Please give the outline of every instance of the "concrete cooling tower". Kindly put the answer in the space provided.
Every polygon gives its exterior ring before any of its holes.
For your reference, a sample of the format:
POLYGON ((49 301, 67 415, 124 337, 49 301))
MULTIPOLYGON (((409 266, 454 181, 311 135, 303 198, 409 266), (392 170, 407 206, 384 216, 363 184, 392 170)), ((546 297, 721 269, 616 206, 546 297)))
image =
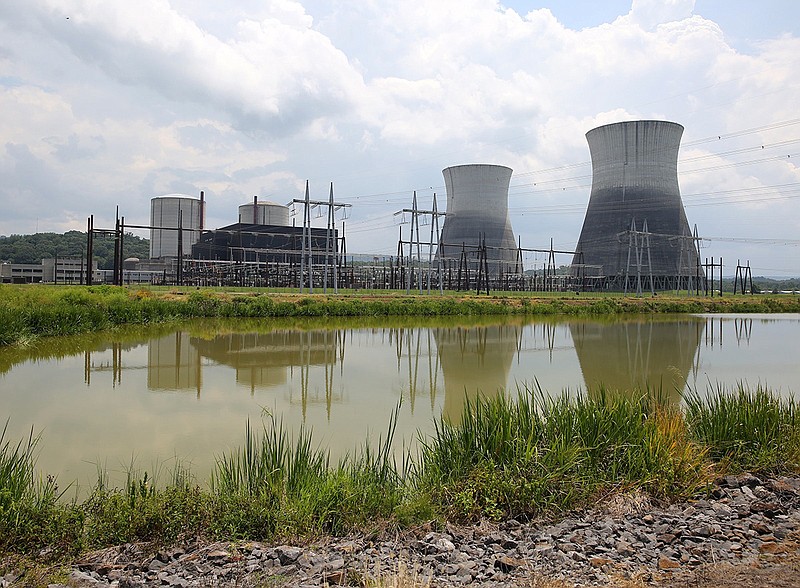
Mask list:
POLYGON ((647 287, 655 289, 684 288, 688 280, 696 276, 698 256, 681 199, 677 176, 677 158, 683 127, 674 122, 646 120, 609 124, 590 130, 586 135, 591 155, 593 179, 587 211, 573 261, 573 273, 584 271, 583 276, 604 277, 606 287, 619 290, 632 287, 637 274, 637 255, 639 261, 638 270, 647 287))
POLYGON ((471 267, 476 269, 478 261, 477 249, 485 239, 488 274, 494 275, 514 269, 517 247, 508 214, 508 192, 512 170, 505 166, 482 164, 452 166, 443 170, 447 195, 446 215, 441 234, 441 246, 437 254, 448 265, 458 264, 463 249, 467 250, 471 267))

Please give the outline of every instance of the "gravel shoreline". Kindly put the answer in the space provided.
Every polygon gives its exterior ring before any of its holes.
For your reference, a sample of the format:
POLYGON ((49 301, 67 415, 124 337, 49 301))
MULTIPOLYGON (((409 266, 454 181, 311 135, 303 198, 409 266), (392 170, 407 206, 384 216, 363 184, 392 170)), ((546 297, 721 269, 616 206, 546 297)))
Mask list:
MULTIPOLYGON (((641 585, 662 583, 711 565, 726 564, 757 566, 777 565, 800 554, 800 477, 761 478, 745 474, 719 479, 707 497, 659 507, 641 494, 616 495, 587 510, 570 513, 560 520, 523 522, 512 520, 497 524, 485 522, 469 527, 417 528, 392 537, 358 536, 323 540, 309 545, 273 545, 257 542, 219 542, 206 544, 193 540, 168 549, 153 550, 145 544, 128 544, 86 554, 74 564, 67 584, 50 584, 50 588, 78 587, 111 588, 222 586, 267 586, 374 585, 377 580, 402 576, 406 585, 457 586, 485 586, 532 585, 535 578, 584 586, 604 585, 627 580, 641 585)), ((17 577, 12 573, 0 578, 0 588, 18 585, 17 577)))

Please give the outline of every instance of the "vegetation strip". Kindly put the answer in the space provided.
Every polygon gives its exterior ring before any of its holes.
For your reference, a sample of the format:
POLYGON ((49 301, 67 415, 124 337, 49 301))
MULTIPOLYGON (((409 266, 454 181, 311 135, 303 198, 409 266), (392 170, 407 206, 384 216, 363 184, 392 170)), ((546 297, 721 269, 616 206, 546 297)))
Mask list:
POLYGON ((111 286, 69 287, 0 285, 0 345, 26 343, 38 337, 82 334, 121 326, 172 322, 196 317, 253 318, 350 316, 355 317, 377 316, 556 315, 595 316, 633 313, 800 313, 800 297, 788 295, 743 295, 712 298, 660 295, 656 297, 627 297, 613 294, 527 293, 482 296, 460 293, 421 295, 381 292, 333 295, 278 292, 222 291, 211 289, 131 289, 111 286))
POLYGON ((762 389, 713 390, 688 395, 685 410, 658 400, 654 392, 634 398, 597 389, 588 394, 549 396, 537 389, 520 391, 519 400, 481 398, 466 405, 459 424, 440 418, 431 437, 420 439, 419 450, 396 459, 391 449, 397 413, 391 418, 387 434, 375 447, 368 444, 334 464, 326 451, 315 446, 307 429, 290 436, 281 423, 267 416, 259 428, 248 425, 243 446, 219 458, 210 485, 200 488, 185 469, 177 467, 167 485, 157 485, 146 475, 130 474, 125 488, 108 488, 101 477, 86 501, 66 500, 55 479, 38 475, 35 459, 36 435, 16 444, 0 434, 0 549, 22 553, 42 553, 71 557, 85 550, 145 540, 168 545, 185 537, 262 540, 345 533, 376 528, 400 528, 432 520, 471 522, 482 518, 523 520, 574 509, 612 491, 635 489, 666 502, 702 493, 720 475, 746 471, 773 475, 800 471, 800 424, 796 403, 762 389))

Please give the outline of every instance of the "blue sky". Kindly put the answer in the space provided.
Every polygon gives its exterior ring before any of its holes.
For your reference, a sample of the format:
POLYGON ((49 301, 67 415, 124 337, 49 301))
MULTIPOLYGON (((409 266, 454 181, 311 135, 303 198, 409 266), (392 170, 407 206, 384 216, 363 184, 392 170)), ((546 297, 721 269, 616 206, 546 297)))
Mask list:
MULTIPOLYGON (((746 49, 747 42, 776 37, 786 33, 797 36, 800 25, 800 3, 795 0, 695 0, 693 13, 713 21, 720 25, 726 36, 738 49, 746 49)), ((523 15, 528 11, 543 7, 548 8, 562 24, 569 28, 577 30, 612 22, 618 17, 630 12, 631 4, 630 0, 575 0, 540 2, 523 1, 508 1, 501 3, 523 15)))
POLYGON ((84 229, 91 213, 99 225, 111 226, 117 204, 129 223, 148 224, 151 197, 172 193, 207 194, 209 227, 235 222, 238 206, 257 197, 284 203, 300 196, 307 179, 314 197, 325 198, 333 181, 337 199, 353 204, 347 229, 348 251, 389 256, 396 251, 397 229, 393 212, 410 206, 415 189, 422 206, 430 205, 434 192, 444 202, 442 168, 463 163, 497 163, 514 169, 509 199, 512 226, 525 247, 571 249, 577 242, 592 182, 585 133, 597 125, 642 118, 671 120, 685 127, 679 162, 679 180, 689 222, 705 237, 703 255, 750 261, 756 274, 800 276, 800 121, 796 111, 800 98, 800 3, 789 1, 666 0, 541 2, 482 0, 395 1, 333 0, 143 0, 135 3, 119 0, 3 0, 0 9, 0 234, 84 229))

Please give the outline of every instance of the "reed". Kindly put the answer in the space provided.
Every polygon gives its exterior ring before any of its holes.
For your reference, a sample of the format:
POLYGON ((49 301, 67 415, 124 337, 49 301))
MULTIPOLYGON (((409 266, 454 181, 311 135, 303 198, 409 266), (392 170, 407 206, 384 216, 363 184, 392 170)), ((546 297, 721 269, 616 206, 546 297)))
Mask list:
POLYGON ((551 399, 536 386, 523 388, 514 402, 504 396, 467 402, 460 423, 437 422, 433 438, 421 440, 421 486, 435 496, 438 504, 455 518, 481 516, 500 518, 510 516, 533 516, 549 510, 564 510, 607 488, 640 488, 652 494, 667 497, 694 493, 703 480, 705 454, 703 450, 689 441, 681 428, 666 425, 677 418, 666 405, 653 399, 653 394, 631 397, 610 393, 602 388, 591 394, 561 395, 551 399))
POLYGON ((432 518, 447 521, 550 515, 577 507, 610 493, 637 489, 667 501, 697 494, 719 473, 747 470, 775 474, 800 472, 800 425, 796 403, 761 388, 711 389, 705 394, 690 393, 679 406, 662 401, 657 389, 625 397, 603 389, 549 396, 535 383, 510 395, 468 401, 458 423, 439 418, 430 437, 420 438, 413 453, 404 449, 398 464, 394 438, 400 407, 391 415, 386 433, 375 443, 366 443, 334 464, 327 450, 315 445, 311 432, 303 428, 292 436, 280 420, 266 414, 258 428, 247 424, 242 445, 219 457, 209 486, 198 486, 180 461, 164 485, 130 468, 125 488, 108 488, 103 472, 87 500, 64 501, 54 479, 36 476, 35 449, 38 438, 32 434, 15 445, 0 433, 0 548, 33 554, 44 547, 61 554, 133 541, 171 542, 188 535, 222 539, 277 540, 418 524, 432 518))
POLYGON ((710 389, 704 396, 695 390, 685 395, 687 428, 692 436, 707 447, 712 460, 720 463, 722 469, 734 471, 748 470, 766 472, 783 471, 800 467, 800 416, 794 397, 783 398, 759 385, 754 390, 741 383, 734 392, 718 387, 710 389))
POLYGON ((199 487, 190 483, 186 468, 180 464, 175 467, 170 484, 161 486, 145 472, 141 474, 129 469, 125 488, 110 488, 106 485, 104 472, 99 472, 97 483, 89 496, 83 503, 73 505, 72 509, 80 512, 82 519, 81 531, 76 540, 82 549, 97 548, 134 541, 152 541, 167 543, 174 541, 183 536, 199 535, 209 527, 211 511, 209 496, 199 487))
MULTIPOLYGON (((64 541, 64 534, 69 535, 71 526, 69 517, 65 518, 58 502, 62 495, 54 479, 50 476, 41 479, 36 470, 36 447, 39 441, 39 436, 35 436, 32 429, 27 438, 14 444, 7 438, 8 422, 7 420, 0 435, 0 547, 13 547, 22 551, 39 547, 43 538, 48 542, 54 540, 60 543, 64 541)), ((70 536, 67 541, 73 541, 70 536)))
POLYGON ((359 453, 348 455, 332 466, 329 452, 315 446, 310 432, 302 428, 293 439, 280 421, 268 414, 263 423, 260 436, 255 433, 248 421, 243 445, 218 459, 211 483, 219 530, 233 537, 268 538, 278 534, 299 534, 340 533, 382 518, 389 518, 402 499, 401 478, 390 455, 397 414, 391 416, 388 435, 380 441, 376 450, 367 442, 359 453))

